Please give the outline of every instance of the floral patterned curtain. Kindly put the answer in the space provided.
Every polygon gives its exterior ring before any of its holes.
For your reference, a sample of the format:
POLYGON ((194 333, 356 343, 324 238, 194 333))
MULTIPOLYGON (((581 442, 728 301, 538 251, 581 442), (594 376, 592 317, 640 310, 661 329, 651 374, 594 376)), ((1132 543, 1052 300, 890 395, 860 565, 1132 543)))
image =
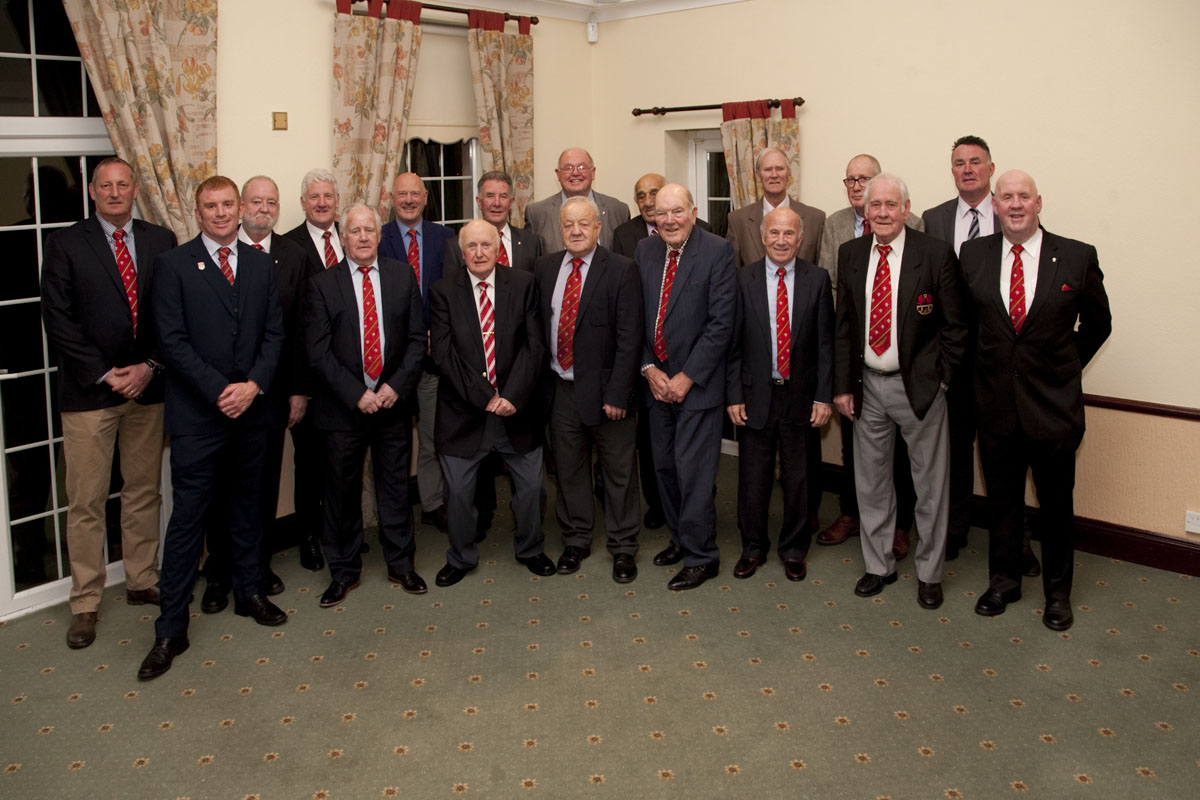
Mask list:
POLYGON ((504 13, 473 10, 469 12, 468 42, 478 124, 482 172, 496 170, 507 172, 513 180, 516 198, 511 224, 523 226, 525 206, 533 200, 534 182, 533 143, 533 43, 529 17, 519 18, 519 34, 504 34, 504 13))
POLYGON ((791 173, 788 190, 790 195, 799 173, 798 122, 796 117, 794 100, 784 98, 781 102, 780 119, 773 119, 766 100, 726 103, 722 104, 723 122, 721 128, 722 140, 730 182, 733 208, 738 209, 761 199, 762 193, 754 166, 757 157, 766 147, 776 147, 786 154, 791 173))
POLYGON ((217 0, 164 0, 138 3, 127 0, 62 0, 116 153, 135 167, 139 183, 138 210, 143 218, 172 229, 181 241, 195 236, 199 230, 194 214, 194 192, 199 183, 216 173, 216 84, 217 0))
POLYGON ((389 0, 385 19, 379 19, 383 0, 369 0, 367 16, 351 15, 351 0, 339 0, 334 31, 333 68, 333 172, 337 178, 343 207, 358 202, 377 208, 382 219, 388 219, 391 181, 397 173, 403 149, 421 40, 420 18, 421 4, 410 0, 389 0))

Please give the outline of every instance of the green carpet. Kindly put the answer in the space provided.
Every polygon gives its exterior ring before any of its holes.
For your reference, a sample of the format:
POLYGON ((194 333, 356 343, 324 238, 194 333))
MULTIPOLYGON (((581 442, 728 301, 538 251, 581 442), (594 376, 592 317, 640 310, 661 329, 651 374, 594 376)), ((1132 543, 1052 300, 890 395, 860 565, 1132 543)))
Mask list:
MULTIPOLYGON (((155 607, 127 607, 121 585, 107 589, 96 644, 74 652, 63 643, 70 610, 61 605, 0 626, 0 797, 15 800, 58 797, 140 798, 607 797, 1001 798, 1193 798, 1200 773, 1200 580, 1079 553, 1074 598, 1076 625, 1059 635, 1040 624, 1040 579, 1026 583, 1026 598, 995 619, 973 614, 974 596, 986 586, 986 534, 976 529, 962 557, 946 566, 946 604, 934 613, 918 607, 912 557, 900 564, 901 580, 873 599, 856 598, 851 590, 863 567, 858 541, 811 551, 807 581, 790 584, 775 560, 744 582, 730 574, 740 551, 734 522, 735 464, 725 457, 718 498, 722 576, 691 592, 673 593, 664 586, 672 571, 649 563, 666 541, 665 531, 643 531, 637 582, 615 585, 601 544, 576 575, 538 579, 512 560, 511 518, 501 513, 476 571, 451 589, 431 587, 445 549, 445 537, 425 525, 419 530, 417 566, 431 585, 429 595, 409 596, 387 582, 378 546, 369 553, 362 584, 335 610, 317 607, 328 574, 303 571, 293 550, 274 558, 288 590, 275 600, 294 615, 281 629, 260 627, 231 613, 193 616, 190 648, 161 679, 138 683, 135 670, 152 642, 155 607)), ((557 526, 549 522, 547 551, 558 556, 557 526)), ((834 499, 827 496, 821 521, 837 515, 834 499)))

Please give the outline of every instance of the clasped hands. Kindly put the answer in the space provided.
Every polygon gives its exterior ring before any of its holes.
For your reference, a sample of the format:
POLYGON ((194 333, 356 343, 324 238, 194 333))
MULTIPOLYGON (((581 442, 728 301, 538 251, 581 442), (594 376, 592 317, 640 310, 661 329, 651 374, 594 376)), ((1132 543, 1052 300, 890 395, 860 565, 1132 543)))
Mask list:
POLYGON ((656 366, 650 366, 644 374, 654 398, 660 402, 667 403, 682 403, 695 382, 682 371, 672 377, 668 378, 665 372, 656 366))

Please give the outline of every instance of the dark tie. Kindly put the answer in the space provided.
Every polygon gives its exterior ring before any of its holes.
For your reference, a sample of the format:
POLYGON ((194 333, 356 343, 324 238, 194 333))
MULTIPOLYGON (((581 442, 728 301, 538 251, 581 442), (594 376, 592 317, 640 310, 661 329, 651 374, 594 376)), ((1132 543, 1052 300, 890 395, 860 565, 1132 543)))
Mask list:
POLYGON ((786 269, 781 267, 777 271, 776 310, 776 367, 780 377, 787 380, 790 376, 790 319, 787 287, 785 281, 786 269))
POLYGON ((570 369, 573 363, 573 338, 581 288, 581 268, 584 262, 577 257, 571 260, 572 270, 565 284, 560 310, 557 333, 557 360, 564 371, 570 369))
POLYGON ((496 375, 495 356, 494 315, 493 306, 487 294, 488 282, 479 282, 480 302, 480 324, 484 347, 486 366, 486 377, 494 388, 498 388, 496 375))
POLYGON ((1009 295, 1009 314, 1015 332, 1020 333, 1026 317, 1025 294, 1023 264, 1021 257, 1024 248, 1019 244, 1012 247, 1014 256, 1011 273, 1009 295))
POLYGON ((417 285, 420 286, 420 252, 415 230, 409 230, 408 234, 410 238, 407 253, 408 262, 414 271, 416 279, 417 285))
POLYGON ((869 336, 869 344, 875 355, 882 355, 890 346, 892 300, 890 272, 887 256, 892 248, 888 245, 876 245, 880 255, 872 290, 869 336))
POLYGON ((336 254, 331 243, 331 237, 332 235, 330 231, 325 231, 323 235, 324 243, 324 264, 326 268, 333 266, 337 263, 337 259, 336 254))
POLYGON ((230 285, 234 285, 235 277, 228 259, 232 249, 226 247, 222 247, 218 249, 219 269, 230 285))
POLYGON ((113 235, 117 265, 123 282, 131 312, 133 335, 137 336, 138 308, 138 297, 137 274, 131 255, 125 242, 125 231, 119 229, 114 231, 113 235))
POLYGON ((370 276, 370 266, 365 266, 358 267, 363 277, 362 295, 363 299, 363 357, 364 371, 373 381, 377 381, 381 375, 382 367, 378 317, 377 313, 373 286, 370 276))
POLYGON ((980 231, 979 218, 980 214, 978 210, 974 208, 969 209, 971 216, 970 226, 967 238, 969 240, 973 240, 979 237, 980 231))
POLYGON ((679 250, 670 249, 668 263, 665 273, 656 320, 653 347, 653 351, 660 362, 667 362, 667 353, 663 331, 663 326, 669 299, 675 276, 679 257, 679 250))

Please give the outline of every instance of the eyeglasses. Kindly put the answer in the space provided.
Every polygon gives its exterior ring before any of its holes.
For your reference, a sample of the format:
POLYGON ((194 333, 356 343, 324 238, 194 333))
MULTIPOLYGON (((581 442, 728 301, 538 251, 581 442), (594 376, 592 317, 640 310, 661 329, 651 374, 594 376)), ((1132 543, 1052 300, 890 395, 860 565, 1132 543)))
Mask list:
POLYGON ((595 168, 591 165, 580 164, 578 165, 568 165, 557 168, 555 171, 569 174, 573 172, 585 173, 595 168))
POLYGON ((843 183, 846 188, 851 188, 856 184, 864 186, 872 179, 872 176, 861 176, 857 177, 848 177, 843 180, 843 183))

